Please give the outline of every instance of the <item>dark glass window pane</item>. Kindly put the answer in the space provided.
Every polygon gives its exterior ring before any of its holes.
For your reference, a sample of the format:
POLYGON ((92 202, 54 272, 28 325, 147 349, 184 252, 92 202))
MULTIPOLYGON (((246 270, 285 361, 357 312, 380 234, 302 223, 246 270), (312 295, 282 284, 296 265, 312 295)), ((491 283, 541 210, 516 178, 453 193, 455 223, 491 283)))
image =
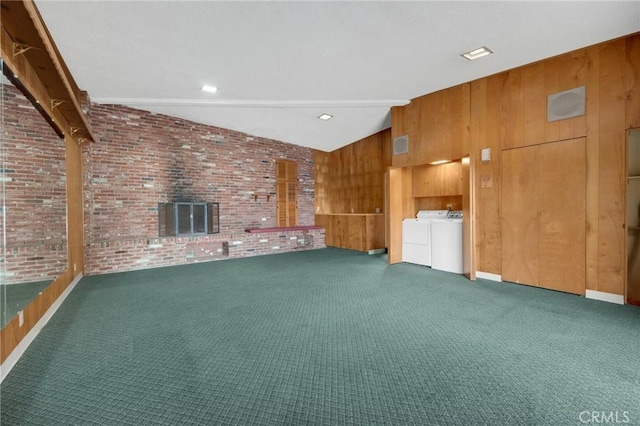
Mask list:
POLYGON ((191 204, 178 204, 177 210, 178 222, 178 234, 191 234, 191 204))
POLYGON ((175 228, 174 207, 173 203, 158 203, 158 216, 159 236, 175 236, 175 228))
POLYGON ((206 233, 205 222, 205 204, 193 204, 193 233, 206 233))

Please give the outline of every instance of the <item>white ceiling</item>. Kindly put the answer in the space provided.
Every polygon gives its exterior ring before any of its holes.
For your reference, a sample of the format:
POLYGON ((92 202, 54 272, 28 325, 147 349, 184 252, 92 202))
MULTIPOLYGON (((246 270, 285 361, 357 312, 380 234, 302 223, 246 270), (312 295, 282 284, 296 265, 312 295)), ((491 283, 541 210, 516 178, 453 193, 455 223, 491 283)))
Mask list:
POLYGON ((322 150, 332 151, 390 126, 390 106, 405 104, 412 98, 561 53, 640 31, 640 1, 551 1, 517 2, 511 1, 337 2, 99 1, 36 1, 40 12, 79 86, 97 103, 117 103, 322 150), (486 44, 495 54, 470 62, 462 58, 460 54, 486 44), (214 95, 199 90, 203 83, 220 87, 214 95), (329 122, 316 119, 323 112, 335 115, 329 122))

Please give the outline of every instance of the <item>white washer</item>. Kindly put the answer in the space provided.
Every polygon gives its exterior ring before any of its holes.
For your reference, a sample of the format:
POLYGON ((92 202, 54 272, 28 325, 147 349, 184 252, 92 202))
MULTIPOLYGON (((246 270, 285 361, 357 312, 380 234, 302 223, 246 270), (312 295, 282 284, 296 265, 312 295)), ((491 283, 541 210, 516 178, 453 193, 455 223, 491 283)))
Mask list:
POLYGON ((463 273, 463 225, 462 212, 456 211, 451 211, 447 219, 437 219, 431 220, 431 235, 432 269, 461 274, 463 273))
POLYGON ((408 218, 403 220, 403 229, 402 233, 403 243, 403 250, 402 261, 405 262, 418 264, 426 266, 431 266, 431 254, 430 223, 432 219, 441 218, 446 218, 449 210, 423 210, 419 211, 416 218, 408 218))

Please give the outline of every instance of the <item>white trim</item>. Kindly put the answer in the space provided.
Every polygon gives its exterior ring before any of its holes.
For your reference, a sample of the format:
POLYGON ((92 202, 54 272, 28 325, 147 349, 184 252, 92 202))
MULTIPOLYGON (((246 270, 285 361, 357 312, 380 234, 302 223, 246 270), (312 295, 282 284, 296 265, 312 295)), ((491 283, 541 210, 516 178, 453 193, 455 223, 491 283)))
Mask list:
POLYGON ((74 279, 44 314, 31 330, 26 335, 0 366, 0 384, 6 377, 19 360, 29 346, 35 339, 41 330, 49 321, 63 302, 83 276, 84 275, 80 274, 74 278, 74 279))
POLYGON ((616 294, 591 290, 587 289, 585 293, 585 298, 603 301, 611 303, 623 305, 624 303, 624 296, 616 294))
POLYGON ((502 282, 502 280, 501 275, 490 273, 483 272, 479 271, 476 271, 476 278, 484 279, 493 281, 502 282))
POLYGON ((131 106, 161 106, 184 107, 247 107, 280 108, 288 107, 293 108, 316 108, 320 107, 341 108, 378 108, 396 106, 401 106, 409 104, 411 100, 401 99, 348 100, 224 100, 202 99, 173 99, 151 98, 92 98, 91 101, 100 104, 115 104, 131 106))

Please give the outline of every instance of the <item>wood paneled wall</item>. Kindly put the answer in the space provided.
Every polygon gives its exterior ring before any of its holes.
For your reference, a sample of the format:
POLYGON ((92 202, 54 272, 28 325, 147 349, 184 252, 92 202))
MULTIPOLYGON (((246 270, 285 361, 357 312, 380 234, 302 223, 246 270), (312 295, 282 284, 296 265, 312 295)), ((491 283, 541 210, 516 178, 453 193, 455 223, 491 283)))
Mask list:
POLYGON ((625 123, 627 128, 640 128, 640 33, 634 36, 626 38, 626 69, 625 74, 626 106, 626 119, 625 123))
POLYGON ((414 99, 406 106, 392 108, 392 138, 408 134, 408 153, 393 156, 391 164, 395 167, 404 167, 422 165, 441 160, 457 160, 468 154, 469 142, 469 102, 470 84, 463 84, 414 99))
POLYGON ((384 211, 384 175, 387 168, 391 163, 391 130, 385 130, 329 153, 320 151, 314 151, 315 175, 315 193, 316 213, 375 213, 377 208, 384 211))
POLYGON ((326 245, 336 247, 366 252, 373 250, 385 248, 385 232, 384 215, 372 213, 364 214, 339 214, 334 213, 330 214, 315 214, 315 225, 325 227, 325 241, 326 245))
MULTIPOLYGON (((392 108, 392 138, 407 134, 409 138, 409 153, 392 157, 393 167, 412 167, 443 159, 452 160, 470 155, 469 176, 462 175, 462 180, 472 187, 463 189, 462 206, 472 220, 465 232, 465 241, 472 241, 466 257, 473 260, 464 269, 471 277, 476 270, 500 275, 502 271, 501 220, 501 156, 502 150, 582 137, 586 137, 587 172, 586 185, 586 289, 624 295, 625 281, 625 149, 627 129, 640 127, 640 33, 551 58, 414 99, 409 105, 392 108), (580 86, 586 86, 586 115, 553 122, 546 121, 547 95, 580 86), (480 151, 483 147, 491 149, 492 159, 486 162, 480 161, 480 151)), ((389 245, 401 240, 400 225, 393 222, 394 215, 399 217, 408 201, 401 196, 406 188, 397 188, 398 182, 409 182, 412 191, 422 191, 420 182, 397 169, 389 187, 399 191, 399 207, 389 207, 389 245)), ((390 248, 390 262, 394 259, 390 248)))
POLYGON ((387 228, 388 234, 387 239, 388 263, 398 263, 402 261, 402 220, 405 218, 415 216, 415 201, 412 188, 413 174, 411 168, 407 167, 402 168, 398 167, 393 167, 388 170, 387 189, 388 198, 387 215, 387 228))
POLYGON ((587 48, 478 80, 471 83, 471 147, 474 170, 474 252, 475 270, 501 275, 501 158, 500 150, 586 136, 587 153, 586 210, 586 289, 624 295, 625 251, 624 209, 625 205, 625 129, 639 125, 640 95, 638 89, 639 61, 639 34, 587 48), (550 94, 579 86, 586 86, 587 105, 585 116, 546 123, 546 98, 550 94), (492 152, 491 162, 479 162, 479 151, 489 147, 492 152))

